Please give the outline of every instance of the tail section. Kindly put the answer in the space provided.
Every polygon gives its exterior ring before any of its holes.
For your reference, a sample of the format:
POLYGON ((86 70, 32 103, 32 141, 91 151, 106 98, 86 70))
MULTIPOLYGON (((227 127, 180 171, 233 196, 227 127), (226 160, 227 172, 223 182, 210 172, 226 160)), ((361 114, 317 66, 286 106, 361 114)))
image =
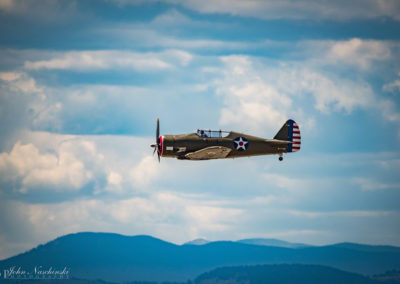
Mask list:
POLYGON ((299 127, 295 121, 291 119, 289 119, 282 127, 276 135, 275 135, 274 139, 281 140, 289 141, 293 142, 289 144, 288 143, 287 152, 295 152, 300 150, 301 146, 301 138, 300 131, 299 127))

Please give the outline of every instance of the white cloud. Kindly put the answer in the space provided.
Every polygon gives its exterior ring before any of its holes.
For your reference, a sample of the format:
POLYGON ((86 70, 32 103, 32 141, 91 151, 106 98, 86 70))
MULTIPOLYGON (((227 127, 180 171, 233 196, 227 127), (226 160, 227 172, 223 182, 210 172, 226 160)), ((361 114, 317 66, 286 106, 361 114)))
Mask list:
POLYGON ((13 81, 18 79, 22 76, 21 75, 20 73, 12 72, 0 72, 0 79, 4 81, 13 81))
MULTIPOLYGON (((49 112, 48 103, 48 98, 45 93, 45 88, 37 83, 35 79, 25 73, 19 72, 4 72, 0 74, 0 127, 4 136, 11 135, 23 128, 23 129, 28 128, 37 121, 41 120, 45 117, 53 119, 46 119, 46 121, 51 121, 51 124, 56 124, 55 111, 49 112), (52 118, 49 114, 53 114, 52 118)), ((51 109, 56 109, 61 107, 61 105, 55 104, 51 109)))
POLYGON ((325 76, 317 71, 304 69, 296 72, 291 72, 291 75, 286 78, 293 81, 297 78, 299 82, 298 85, 291 83, 300 94, 304 94, 311 93, 316 101, 315 108, 321 112, 325 113, 329 113, 332 109, 337 111, 344 110, 348 113, 352 112, 356 108, 368 108, 372 106, 374 102, 374 95, 370 86, 364 82, 359 83, 341 78, 334 78, 325 76))
MULTIPOLYGON (((400 121, 400 115, 394 102, 389 99, 382 99, 375 95, 370 85, 360 77, 356 79, 339 76, 333 71, 327 71, 322 67, 327 64, 321 59, 333 56, 332 50, 345 50, 340 60, 358 68, 383 61, 387 61, 386 53, 378 50, 387 50, 392 45, 386 42, 352 39, 348 41, 309 42, 300 48, 316 47, 327 51, 317 53, 316 58, 305 57, 302 61, 282 62, 257 57, 233 55, 219 58, 215 57, 198 57, 212 67, 202 66, 192 71, 194 77, 201 72, 207 76, 207 84, 196 84, 203 87, 199 91, 192 84, 186 87, 192 92, 208 93, 213 86, 222 99, 222 107, 216 104, 215 109, 220 107, 220 115, 219 124, 223 127, 263 135, 273 135, 287 118, 292 118, 302 125, 302 130, 309 131, 315 126, 315 112, 303 101, 311 98, 314 102, 314 108, 319 112, 327 114, 338 111, 350 113, 357 109, 374 109, 379 111, 384 119, 395 123, 400 121), (359 58, 359 61, 351 62, 352 57, 359 58), (378 55, 374 54, 376 48, 378 55)), ((110 113, 113 108, 121 105, 133 111, 120 113, 130 115, 124 120, 141 120, 150 105, 152 109, 157 108, 157 113, 166 109, 160 106, 166 101, 165 93, 173 92, 164 86, 138 87, 131 86, 83 85, 60 89, 37 85, 35 80, 25 73, 7 72, 2 75, 9 90, 38 95, 33 97, 27 107, 31 110, 25 113, 30 115, 30 124, 33 129, 57 131, 66 131, 78 133, 88 129, 94 133, 103 133, 112 127, 111 122, 104 114, 110 113), (94 120, 85 116, 92 111, 94 106, 99 116, 96 125, 86 125, 94 120), (80 123, 75 123, 74 119, 80 117, 80 123), (149 103, 156 100, 157 104, 149 103)), ((77 52, 78 58, 90 55, 88 61, 71 59, 74 52, 53 52, 35 53, 35 57, 41 57, 46 60, 26 61, 26 67, 31 64, 30 68, 68 68, 82 70, 78 68, 95 68, 98 59, 102 68, 117 68, 124 65, 122 58, 125 51, 89 51, 77 52), (66 65, 56 63, 65 60, 66 65)), ((193 54, 180 50, 169 50, 164 52, 148 53, 162 59, 171 66, 186 66, 193 61, 193 54)), ((184 107, 187 90, 182 90, 182 84, 176 84, 175 93, 186 95, 168 96, 176 99, 174 105, 180 104, 184 107)), ((127 126, 121 126, 121 120, 115 119, 113 124, 126 132, 127 126)), ((204 107, 205 101, 197 101, 198 107, 204 107)), ((337 66, 342 64, 333 60, 329 64, 337 66)), ((389 57, 393 57, 392 50, 389 57)))
MULTIPOLYGON (((155 106, 154 101, 161 102, 163 98, 154 99, 160 94, 172 93, 172 90, 161 89, 156 91, 144 87, 109 85, 75 85, 67 87, 56 87, 39 84, 27 73, 15 73, 9 72, 1 75, 3 79, 10 79, 0 82, 0 98, 1 102, 0 113, 3 128, 13 128, 14 132, 20 128, 26 129, 41 130, 58 132, 81 133, 83 128, 90 133, 104 133, 104 128, 109 128, 105 131, 113 131, 115 126, 119 124, 116 128, 120 129, 126 127, 126 120, 133 120, 140 117, 140 113, 148 112, 148 106, 155 106), (126 110, 116 114, 114 109, 122 106, 126 110), (111 114, 115 120, 110 120, 111 114), (74 129, 68 129, 71 125, 74 129), (94 113, 97 118, 94 120, 94 113)), ((186 65, 189 59, 177 51, 173 57, 180 57, 179 61, 186 65)))
POLYGON ((303 180, 289 177, 282 175, 276 174, 266 173, 262 175, 265 180, 274 184, 278 187, 281 188, 292 191, 293 192, 297 190, 298 192, 303 190, 306 189, 309 184, 310 180, 303 180))
POLYGON ((399 211, 393 211, 371 210, 357 210, 337 211, 329 212, 323 211, 325 212, 317 211, 305 211, 291 210, 287 213, 294 216, 299 216, 307 218, 336 217, 334 216, 345 217, 362 218, 371 217, 386 217, 390 215, 394 215, 395 216, 399 215, 399 211))
MULTIPOLYGON (((70 21, 77 18, 79 16, 81 16, 80 12, 77 8, 77 3, 74 1, 64 1, 42 0, 0 0, 0 10, 3 13, 15 15, 22 16, 26 19, 33 19, 46 22, 50 21, 54 22, 58 22, 70 21)), ((87 17, 87 13, 85 16, 87 17)))
MULTIPOLYGON (((148 48, 161 47, 167 49, 177 49, 203 51, 208 50, 223 50, 227 51, 238 50, 244 50, 248 48, 258 47, 264 45, 264 42, 250 43, 238 41, 228 41, 205 38, 184 38, 171 35, 161 29, 166 27, 156 23, 152 25, 130 24, 119 24, 96 28, 93 33, 100 36, 105 36, 109 38, 116 39, 121 43, 136 48, 141 47, 148 48)), ((205 29, 209 29, 213 28, 213 25, 203 24, 205 29)))
POLYGON ((0 74, 0 78, 9 89, 11 91, 17 92, 21 92, 26 94, 30 94, 41 93, 42 89, 39 87, 34 79, 28 75, 24 73, 12 72, 1 72, 0 74))
MULTIPOLYGON (((298 156, 277 168, 278 161, 265 157, 261 159, 245 159, 199 162, 181 161, 173 159, 162 159, 160 165, 151 154, 150 142, 154 139, 123 136, 78 136, 31 132, 22 139, 19 147, 27 148, 1 154, 0 173, 10 177, 27 176, 31 168, 65 170, 67 175, 76 168, 72 162, 55 165, 63 151, 85 166, 75 174, 92 173, 89 183, 96 183, 96 193, 91 195, 81 191, 73 201, 66 201, 61 197, 58 203, 30 204, 29 200, 15 201, 19 197, 27 195, 14 196, 14 201, 0 199, 0 209, 5 208, 16 224, 22 224, 20 228, 29 237, 20 245, 11 236, 22 232, 5 231, 0 233, 10 245, 2 254, 9 255, 32 247, 39 242, 43 242, 64 234, 80 231, 107 231, 132 235, 139 234, 148 234, 178 243, 202 236, 211 239, 237 239, 248 236, 288 237, 294 241, 304 241, 307 236, 310 243, 332 242, 356 236, 358 241, 365 235, 342 230, 326 240, 325 236, 338 228, 331 225, 337 222, 345 229, 348 223, 373 221, 375 225, 388 218, 398 220, 398 215, 381 213, 395 209, 387 208, 381 211, 374 208, 383 202, 378 198, 363 202, 361 209, 358 201, 362 192, 353 180, 335 176, 317 178, 306 176, 310 171, 327 171, 340 167, 350 172, 356 171, 374 172, 380 181, 378 169, 391 175, 396 172, 398 158, 395 153, 351 154, 321 154, 298 156), (4 162, 8 165, 10 159, 24 162, 15 162, 9 173, 4 171, 4 162), (296 238, 295 231, 304 231, 304 239, 296 238), (131 173, 138 178, 132 181, 131 173), (147 150, 149 155, 142 156, 147 150), (3 207, 5 201, 8 205, 3 207)), ((393 226, 379 225, 383 228, 380 234, 365 239, 368 240, 392 240, 388 235, 393 232, 393 226)), ((67 184, 71 180, 67 179, 59 181, 67 184)), ((71 183, 69 190, 76 193, 71 183)), ((59 195, 66 193, 58 190, 59 195)), ((49 183, 43 178, 42 183, 49 183)))
POLYGON ((104 190, 108 192, 109 194, 114 195, 121 195, 125 194, 128 190, 125 178, 122 173, 116 171, 116 169, 110 169, 107 175, 107 182, 104 188, 98 188, 96 189, 95 194, 99 194, 100 193, 104 190))
MULTIPOLYGON (((363 240, 367 242, 387 240, 395 241, 395 230, 392 223, 387 221, 389 217, 398 220, 399 212, 384 210, 340 210, 331 212, 287 209, 261 203, 256 206, 247 204, 247 198, 239 198, 228 205, 211 197, 201 197, 173 192, 163 191, 144 197, 133 197, 122 200, 106 200, 90 199, 64 202, 55 204, 28 204, 17 201, 8 201, 7 208, 14 217, 13 221, 17 224, 24 224, 24 230, 29 230, 29 239, 22 249, 28 249, 35 245, 36 240, 43 242, 65 234, 82 231, 92 231, 111 232, 132 235, 147 234, 177 243, 182 243, 200 236, 215 240, 226 239, 232 240, 247 237, 267 237, 288 239, 297 242, 302 241, 313 244, 323 244, 345 240, 352 241, 363 240), (362 230, 363 234, 354 239, 357 235, 353 230, 346 232, 346 228, 351 229, 353 223, 357 224, 355 230, 362 230), (378 235, 364 234, 378 228, 370 224, 376 224, 382 230, 378 235), (383 232, 392 232, 393 236, 387 234, 383 232)), ((1 231, 0 236, 9 240, 8 231, 1 231)), ((18 251, 13 250, 3 252, 2 256, 13 254, 18 251)))
POLYGON ((244 211, 240 209, 227 208, 223 208, 214 206, 204 206, 192 205, 187 207, 187 211, 188 215, 196 222, 196 230, 197 232, 196 236, 199 236, 202 232, 213 231, 223 232, 229 230, 232 222, 227 220, 234 220, 240 216, 244 211))
POLYGON ((195 0, 186 1, 176 0, 171 0, 194 10, 206 13, 226 13, 234 15, 254 17, 264 19, 280 19, 284 18, 295 19, 329 19, 340 20, 359 19, 383 17, 387 16, 399 20, 398 16, 400 9, 398 2, 394 0, 382 2, 383 1, 370 0, 364 1, 360 0, 349 3, 345 1, 334 1, 321 3, 307 0, 297 1, 294 2, 289 0, 276 2, 272 1, 254 0, 250 1, 230 0, 219 1, 217 5, 211 0, 206 0, 210 3, 199 2, 195 0))
POLYGON ((353 64, 358 66, 364 70, 368 69, 374 61, 381 61, 389 59, 391 56, 391 51, 388 42, 383 41, 371 40, 363 40, 358 38, 354 38, 346 41, 342 41, 334 42, 333 44, 327 52, 327 60, 337 63, 346 64, 353 64))
POLYGON ((220 125, 235 125, 243 130, 261 133, 265 133, 265 129, 275 129, 277 131, 276 127, 286 121, 292 102, 288 96, 279 92, 276 88, 263 80, 263 75, 258 73, 253 66, 251 58, 243 56, 231 56, 221 58, 224 65, 223 71, 223 80, 216 80, 216 90, 217 94, 223 96, 225 107, 221 109, 220 125))
MULTIPOLYGON (((325 19, 336 20, 367 19, 383 17, 389 17, 399 21, 400 7, 398 1, 394 0, 381 1, 377 0, 358 0, 350 2, 343 0, 339 1, 319 2, 308 0, 293 1, 289 0, 278 1, 266 0, 251 0, 247 1, 235 0, 224 0, 216 2, 212 0, 196 1, 198 0, 162 0, 162 2, 181 5, 187 8, 203 13, 231 14, 235 16, 250 17, 265 19, 325 19)), ((141 4, 144 0, 112 0, 119 4, 141 4)))
POLYGON ((169 27, 184 26, 186 27, 196 25, 204 25, 204 22, 197 22, 186 16, 175 9, 171 9, 157 16, 149 23, 146 26, 162 28, 169 27))
POLYGON ((112 171, 108 174, 107 179, 108 184, 118 186, 121 184, 122 178, 120 174, 116 172, 112 171))
POLYGON ((381 99, 377 101, 375 106, 382 112, 382 116, 387 120, 391 122, 398 123, 399 125, 400 121, 400 114, 395 103, 392 101, 388 99, 381 99))
POLYGON ((221 110, 220 125, 236 125, 245 130, 260 133, 276 131, 288 118, 293 118, 301 124, 312 128, 314 119, 311 112, 306 109, 301 101, 311 96, 315 101, 315 109, 323 113, 329 113, 333 111, 344 111, 348 113, 359 107, 364 109, 376 107, 376 99, 370 86, 364 82, 355 82, 342 78, 326 75, 317 69, 307 68, 307 65, 293 63, 276 65, 276 62, 269 62, 261 63, 258 58, 243 56, 229 56, 221 58, 223 65, 220 71, 222 78, 215 81, 216 92, 224 98, 224 106, 221 110))
POLYGON ((130 175, 132 182, 135 186, 137 188, 143 189, 144 188, 154 181, 155 177, 159 174, 160 168, 157 164, 156 160, 151 156, 147 156, 143 158, 142 158, 140 162, 131 170, 130 175))
POLYGON ((156 53, 142 53, 118 50, 106 50, 92 51, 88 51, 73 51, 44 54, 42 55, 46 57, 50 57, 49 59, 33 61, 26 61, 24 67, 29 70, 48 69, 75 70, 88 71, 111 69, 131 69, 137 71, 148 72, 169 69, 174 67, 185 66, 189 64, 192 59, 192 55, 188 52, 177 50, 169 50, 156 53))
POLYGON ((10 10, 14 7, 15 3, 15 0, 0 0, 0 9, 5 10, 10 10))
MULTIPOLYGON (((10 115, 6 116, 3 111, 3 117, 25 118, 23 127, 33 130, 67 133, 99 134, 110 133, 130 134, 148 132, 153 126, 153 120, 156 116, 167 117, 170 121, 169 125, 179 123, 184 127, 189 125, 190 132, 194 127, 193 121, 183 120, 178 116, 170 116, 170 114, 179 111, 182 116, 192 115, 192 109, 184 106, 189 103, 193 103, 193 99, 198 102, 198 108, 206 118, 210 108, 205 109, 204 101, 201 95, 207 92, 207 84, 198 84, 194 86, 189 82, 175 83, 176 78, 197 76, 195 72, 189 74, 183 70, 176 73, 168 72, 165 76, 175 77, 171 83, 158 82, 143 86, 129 85, 78 84, 58 87, 39 84, 25 73, 24 86, 29 82, 34 82, 33 87, 24 89, 27 93, 22 92, 19 80, 11 81, 1 85, 2 93, 0 97, 5 103, 1 106, 8 111, 10 105, 18 108, 13 111, 9 110, 10 115)), ((176 53, 175 57, 182 57, 179 64, 187 64, 188 60, 185 54, 176 53)), ((11 120, 3 124, 13 125, 15 120, 11 120)), ((219 106, 215 105, 214 110, 219 106)))
POLYGON ((388 189, 400 189, 400 184, 389 184, 391 183, 377 181, 371 178, 359 177, 353 179, 353 183, 357 184, 362 190, 367 191, 385 190, 388 189))
POLYGON ((214 38, 204 37, 192 37, 191 35, 196 34, 200 31, 209 30, 224 30, 231 29, 232 25, 217 21, 197 20, 189 17, 175 9, 170 9, 165 12, 158 15, 152 20, 148 22, 130 22, 126 23, 122 22, 100 26, 94 28, 89 32, 97 36, 115 39, 121 44, 134 49, 143 48, 156 48, 172 49, 195 50, 201 52, 213 50, 222 50, 227 51, 238 50, 243 51, 243 50, 263 47, 272 41, 265 41, 247 42, 236 40, 219 40, 214 38), (189 34, 191 36, 180 36, 181 34, 185 35, 189 34), (183 31, 181 33, 176 31, 183 31))
MULTIPOLYGON (((214 86, 223 99, 224 104, 221 110, 219 124, 224 127, 230 127, 245 131, 253 131, 261 134, 274 133, 288 117, 294 118, 308 129, 314 128, 315 122, 312 112, 305 110, 301 98, 314 97, 315 107, 319 112, 343 111, 350 113, 356 109, 379 109, 384 119, 395 122, 400 118, 395 103, 388 99, 384 100, 375 96, 370 85, 360 77, 356 80, 337 75, 334 71, 327 72, 323 67, 328 64, 337 67, 350 65, 362 69, 378 62, 386 62, 394 56, 392 48, 399 44, 394 42, 351 39, 344 41, 303 41, 296 45, 301 50, 316 50, 316 55, 306 54, 300 62, 293 61, 279 62, 251 56, 230 56, 219 58, 224 66, 218 67, 218 57, 197 57, 212 66, 193 70, 193 74, 200 72, 208 77, 215 76, 215 83, 197 84, 204 87, 200 92, 207 93, 209 86, 214 86)), ((29 105, 34 114, 31 120, 34 129, 43 129, 57 131, 65 131, 62 115, 77 117, 77 110, 103 106, 99 101, 100 92, 103 102, 105 96, 111 100, 111 104, 116 105, 118 101, 135 109, 137 101, 131 94, 144 94, 150 102, 152 96, 159 101, 165 98, 157 98, 160 90, 164 93, 169 91, 161 86, 150 86, 153 92, 149 89, 130 86, 77 86, 62 90, 39 86, 34 79, 23 73, 7 72, 2 75, 11 89, 29 93, 37 93, 43 95, 29 105), (119 100, 114 100, 118 93, 119 100)), ((133 53, 126 51, 111 50, 111 51, 32 52, 37 60, 25 60, 25 68, 63 68, 90 71, 106 68, 128 68, 129 60, 122 60, 126 56, 153 56, 172 66, 187 66, 193 61, 194 55, 181 50, 171 50, 155 53, 133 53)), ((150 105, 143 96, 140 109, 150 105)), ((102 133, 101 129, 108 124, 101 122, 97 133, 102 133)), ((107 103, 99 113, 107 113, 107 103)), ((192 92, 197 88, 188 86, 192 92)), ((91 119, 80 119, 84 122, 91 119)))
MULTIPOLYGON (((82 161, 77 158, 75 154, 71 152, 71 146, 68 142, 61 145, 57 154, 45 153, 40 153, 38 148, 31 144, 22 145, 19 141, 14 146, 10 153, 0 153, 0 170, 3 181, 20 181, 20 186, 19 191, 25 193, 33 189, 62 190, 79 190, 92 179, 92 173, 87 169, 82 161)), ((84 144, 80 146, 84 147, 84 144)))
MULTIPOLYGON (((385 91, 389 91, 393 92, 397 90, 398 91, 400 91, 400 79, 396 79, 396 80, 390 83, 385 84, 382 88, 384 92, 385 91)), ((398 72, 398 76, 400 77, 400 72, 398 72)))
MULTIPOLYGON (((196 237, 200 234, 209 235, 232 229, 230 226, 236 222, 234 217, 243 212, 238 209, 222 207, 218 204, 171 192, 155 193, 147 197, 133 197, 122 200, 103 200, 93 199, 70 201, 52 204, 28 204, 17 201, 8 201, 6 205, 8 211, 13 217, 13 221, 23 226, 22 231, 29 230, 29 238, 22 249, 31 249, 37 240, 41 242, 48 241, 61 235, 82 231, 90 231, 113 232, 131 235, 148 234, 174 242, 185 242, 196 237)), ((11 247, 14 242, 5 230, 1 230, 0 237, 6 238, 11 247)), ((6 253, 13 254, 21 251, 7 250, 0 257, 6 257, 6 253)), ((5 218, 0 218, 1 223, 5 218)))
POLYGON ((36 192, 42 192, 39 194, 51 193, 56 200, 63 200, 65 193, 72 192, 74 197, 104 194, 121 198, 150 192, 152 187, 165 170, 151 154, 150 139, 134 138, 119 136, 82 136, 55 134, 46 132, 20 132, 21 140, 14 144, 9 152, 0 153, 0 177, 6 191, 16 190, 12 194, 18 199, 21 193, 30 193, 29 198, 36 192), (147 151, 150 155, 142 156, 147 151))
POLYGON ((369 73, 375 73, 379 70, 386 70, 389 64, 394 64, 395 68, 398 64, 400 42, 396 40, 380 40, 356 38, 351 38, 344 40, 304 40, 298 41, 294 46, 291 42, 281 43, 285 46, 292 45, 291 50, 288 54, 289 58, 306 61, 308 66, 312 66, 317 68, 326 67, 334 67, 337 73, 348 70, 350 66, 358 72, 369 73))
POLYGON ((384 85, 383 88, 384 91, 395 91, 397 88, 397 91, 400 91, 400 80, 396 80, 392 82, 384 85))

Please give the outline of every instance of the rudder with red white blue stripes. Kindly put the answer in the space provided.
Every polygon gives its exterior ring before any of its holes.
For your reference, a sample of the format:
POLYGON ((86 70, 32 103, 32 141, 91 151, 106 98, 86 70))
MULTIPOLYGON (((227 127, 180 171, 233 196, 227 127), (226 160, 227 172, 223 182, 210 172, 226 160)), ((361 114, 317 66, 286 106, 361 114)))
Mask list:
POLYGON ((288 145, 288 152, 295 152, 300 150, 301 146, 301 138, 300 129, 296 122, 295 121, 290 119, 286 122, 289 124, 288 131, 288 135, 289 141, 292 141, 292 143, 288 145))

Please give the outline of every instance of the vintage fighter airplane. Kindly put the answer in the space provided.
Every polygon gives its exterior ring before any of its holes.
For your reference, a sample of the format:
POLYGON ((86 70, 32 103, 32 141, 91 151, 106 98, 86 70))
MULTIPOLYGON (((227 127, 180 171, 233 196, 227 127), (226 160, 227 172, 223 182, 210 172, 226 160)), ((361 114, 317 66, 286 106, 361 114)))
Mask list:
POLYGON ((154 149, 153 156, 156 151, 160 162, 160 156, 175 158, 183 160, 202 160, 245 157, 260 155, 270 155, 275 154, 279 155, 279 160, 282 161, 284 153, 296 152, 300 150, 301 142, 300 129, 294 120, 288 119, 273 139, 266 139, 235 132, 204 130, 200 129, 195 133, 179 135, 160 135, 160 128, 159 119, 157 119, 156 138, 156 144, 151 145, 154 149))

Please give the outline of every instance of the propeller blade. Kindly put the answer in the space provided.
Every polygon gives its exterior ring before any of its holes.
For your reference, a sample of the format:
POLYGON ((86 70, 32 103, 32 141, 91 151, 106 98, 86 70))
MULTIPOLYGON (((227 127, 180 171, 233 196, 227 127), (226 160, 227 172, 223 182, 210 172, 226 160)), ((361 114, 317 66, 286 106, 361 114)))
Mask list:
POLYGON ((160 125, 159 118, 157 118, 156 136, 157 153, 158 160, 160 163, 160 125))
POLYGON ((149 145, 153 148, 154 148, 153 153, 153 157, 154 155, 157 150, 157 155, 159 163, 160 161, 160 141, 160 127, 159 118, 157 118, 156 135, 156 144, 149 145))
POLYGON ((159 147, 160 140, 159 142, 160 130, 159 118, 157 118, 157 122, 156 135, 156 142, 159 147))

